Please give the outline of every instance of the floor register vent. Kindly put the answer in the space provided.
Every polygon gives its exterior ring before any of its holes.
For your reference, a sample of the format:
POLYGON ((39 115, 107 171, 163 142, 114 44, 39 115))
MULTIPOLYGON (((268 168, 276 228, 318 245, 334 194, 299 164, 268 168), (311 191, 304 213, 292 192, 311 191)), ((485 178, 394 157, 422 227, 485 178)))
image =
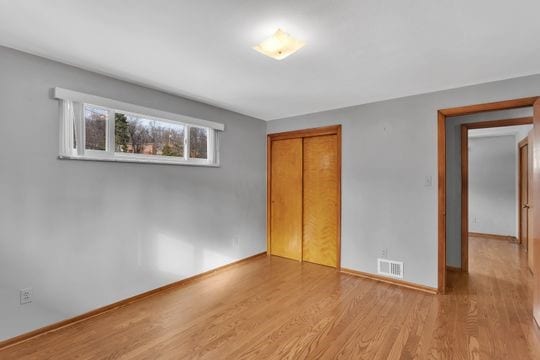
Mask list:
POLYGON ((378 274, 394 278, 403 279, 403 262, 395 261, 384 259, 378 259, 378 274))

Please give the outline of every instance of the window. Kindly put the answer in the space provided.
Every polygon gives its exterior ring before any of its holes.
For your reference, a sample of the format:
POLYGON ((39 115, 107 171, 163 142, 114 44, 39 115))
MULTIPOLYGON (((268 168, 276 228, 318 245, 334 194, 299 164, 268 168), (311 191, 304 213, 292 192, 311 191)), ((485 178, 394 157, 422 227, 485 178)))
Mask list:
POLYGON ((108 110, 90 105, 85 105, 84 108, 85 136, 85 149, 90 150, 97 150, 106 151, 106 129, 108 118, 108 110))
POLYGON ((189 140, 190 144, 190 158, 206 159, 207 157, 208 129, 204 128, 196 127, 191 127, 190 130, 189 140))
POLYGON ((180 158, 184 158, 184 147, 185 125, 178 123, 172 123, 153 119, 149 119, 139 116, 117 112, 115 114, 115 151, 121 153, 169 156, 180 158))
POLYGON ((62 101, 61 127, 60 158, 112 161, 144 162, 219 166, 218 145, 218 132, 224 130, 224 126, 220 124, 129 104, 63 89, 55 88, 55 97, 62 101))

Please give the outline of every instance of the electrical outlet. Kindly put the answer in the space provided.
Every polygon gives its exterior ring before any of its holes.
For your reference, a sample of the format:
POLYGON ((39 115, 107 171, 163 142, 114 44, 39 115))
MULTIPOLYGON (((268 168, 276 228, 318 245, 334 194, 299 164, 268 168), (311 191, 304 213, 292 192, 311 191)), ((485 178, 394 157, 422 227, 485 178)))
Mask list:
POLYGON ((383 259, 387 259, 388 257, 388 249, 386 248, 382 250, 382 257, 383 259))
POLYGON ((233 247, 235 248, 239 248, 239 239, 240 238, 236 237, 234 238, 233 239, 233 247))
POLYGON ((433 183, 433 179, 432 176, 425 176, 424 182, 424 186, 427 187, 432 187, 433 183))
POLYGON ((26 288, 20 290, 20 304, 22 305, 27 304, 32 302, 32 288, 26 288))

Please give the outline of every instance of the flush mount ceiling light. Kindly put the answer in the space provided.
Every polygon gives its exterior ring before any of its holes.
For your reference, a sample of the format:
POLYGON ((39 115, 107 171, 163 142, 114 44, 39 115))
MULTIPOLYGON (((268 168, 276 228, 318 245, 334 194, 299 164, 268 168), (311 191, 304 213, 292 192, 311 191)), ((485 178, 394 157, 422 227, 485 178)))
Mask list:
POLYGON ((259 44, 253 47, 254 49, 263 54, 277 60, 281 60, 292 54, 301 48, 305 45, 305 43, 292 37, 287 33, 280 29, 278 29, 273 35, 259 44))

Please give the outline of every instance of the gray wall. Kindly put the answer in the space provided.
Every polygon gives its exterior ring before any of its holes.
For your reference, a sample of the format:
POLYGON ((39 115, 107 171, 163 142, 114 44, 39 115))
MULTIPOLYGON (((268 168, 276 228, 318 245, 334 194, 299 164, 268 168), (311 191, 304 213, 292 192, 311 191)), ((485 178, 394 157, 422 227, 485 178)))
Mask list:
POLYGON ((145 88, 9 49, 0 47, 0 166, 0 340, 79 314, 265 250, 265 147, 266 125, 263 121, 145 88), (163 165, 58 160, 58 101, 50 99, 50 89, 58 86, 140 105, 223 123, 227 126, 221 138, 221 168, 163 165), (18 290, 27 287, 33 287, 34 302, 20 307, 18 290))
POLYGON ((513 236, 517 236, 516 229, 516 216, 517 212, 516 201, 517 197, 516 188, 516 155, 517 151, 515 135, 504 136, 469 138, 469 231, 472 232, 513 236))
MULTIPOLYGON (((388 258, 404 261, 404 280, 433 287, 437 287, 437 109, 530 96, 540 95, 540 75, 525 77, 414 96, 272 121, 268 123, 268 133, 335 124, 343 124, 342 205, 342 267, 376 274, 376 259, 381 256, 383 249, 388 249, 388 258), (434 186, 425 186, 425 176, 432 177, 434 186)), ((459 197, 448 197, 448 208, 454 213, 460 209, 459 197)), ((459 216, 447 225, 459 231, 459 216)), ((457 259, 459 264, 459 241, 457 259)), ((454 172, 454 178, 460 174, 454 172)))

